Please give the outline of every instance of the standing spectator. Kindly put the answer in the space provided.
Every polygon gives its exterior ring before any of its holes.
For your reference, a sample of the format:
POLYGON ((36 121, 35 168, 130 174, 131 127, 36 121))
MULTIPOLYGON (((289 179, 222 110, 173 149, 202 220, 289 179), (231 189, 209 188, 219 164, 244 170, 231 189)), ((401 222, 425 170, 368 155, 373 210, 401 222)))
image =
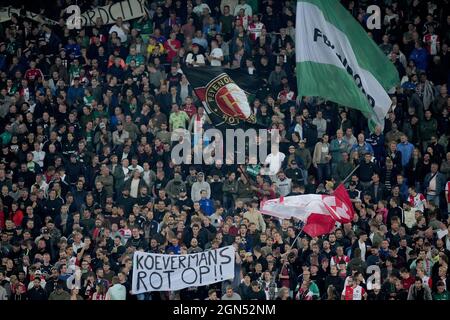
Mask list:
POLYGON ((438 208, 440 204, 440 199, 441 195, 445 188, 445 183, 446 179, 444 175, 438 171, 440 165, 436 163, 431 163, 431 172, 426 175, 424 179, 424 190, 426 191, 427 201, 434 202, 438 208))
POLYGON ((330 178, 331 173, 330 162, 331 158, 330 149, 330 145, 328 141, 328 135, 324 135, 321 140, 323 140, 317 143, 314 149, 313 160, 313 166, 317 169, 318 179, 319 183, 323 183, 330 178))

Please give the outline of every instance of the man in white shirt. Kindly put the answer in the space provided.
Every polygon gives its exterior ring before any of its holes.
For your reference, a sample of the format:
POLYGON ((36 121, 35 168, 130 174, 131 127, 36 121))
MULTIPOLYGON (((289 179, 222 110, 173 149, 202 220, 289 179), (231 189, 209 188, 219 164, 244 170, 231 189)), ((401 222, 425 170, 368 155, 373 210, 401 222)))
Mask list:
POLYGON ((313 120, 313 124, 317 127, 318 137, 321 139, 326 132, 327 128, 327 122, 322 116, 322 111, 317 111, 316 116, 313 120))
POLYGON ((114 32, 116 32, 122 43, 125 43, 127 40, 128 27, 124 24, 123 25, 123 20, 120 16, 116 19, 116 23, 110 28, 109 33, 110 34, 114 32))
POLYGON ((252 13, 252 9, 250 5, 246 4, 246 0, 240 0, 240 3, 235 7, 234 12, 234 16, 238 16, 241 9, 244 9, 245 15, 246 16, 252 16, 253 12, 252 13))
POLYGON ((269 167, 269 172, 267 173, 271 176, 275 176, 280 170, 282 164, 285 158, 285 154, 280 152, 278 146, 272 146, 272 152, 267 156, 265 160, 264 165, 269 167))
POLYGON ((222 49, 218 47, 218 44, 216 40, 212 40, 211 43, 211 51, 209 55, 207 53, 207 58, 210 63, 211 66, 222 66, 222 62, 224 59, 224 57, 222 49))
POLYGON ((41 143, 37 142, 34 145, 35 149, 36 150, 32 151, 33 157, 34 162, 36 162, 42 169, 44 165, 44 161, 46 154, 42 149, 42 147, 41 143))
POLYGON ((138 159, 135 157, 133 157, 131 162, 132 162, 130 166, 127 168, 132 171, 137 170, 138 170, 140 174, 141 173, 144 171, 144 168, 138 164, 138 159))

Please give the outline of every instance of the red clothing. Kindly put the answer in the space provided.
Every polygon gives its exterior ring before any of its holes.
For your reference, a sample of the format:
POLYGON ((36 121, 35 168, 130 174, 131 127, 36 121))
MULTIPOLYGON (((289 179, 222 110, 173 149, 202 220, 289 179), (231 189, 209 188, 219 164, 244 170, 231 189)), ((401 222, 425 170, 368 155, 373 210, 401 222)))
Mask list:
POLYGON ((233 236, 236 236, 238 233, 239 229, 235 226, 231 226, 229 229, 229 234, 233 236))
POLYGON ((438 52, 438 47, 440 44, 440 39, 438 35, 432 34, 426 34, 423 39, 423 41, 426 45, 427 50, 430 55, 436 55, 438 52))
POLYGON ((178 51, 181 47, 181 43, 179 40, 175 39, 176 40, 172 40, 168 39, 164 44, 164 47, 167 52, 167 60, 170 64, 171 63, 173 58, 177 55, 178 51), (170 46, 169 44, 170 41, 170 46))
POLYGON ((0 228, 2 231, 5 227, 5 215, 3 211, 0 211, 0 228))
POLYGON ((14 223, 16 227, 21 226, 24 216, 23 212, 21 210, 17 210, 17 211, 11 214, 12 218, 12 220, 14 223))
POLYGON ((346 286, 343 292, 344 298, 344 300, 350 301, 355 300, 363 300, 363 297, 365 293, 365 289, 359 285, 355 287, 351 286, 346 286))
MULTIPOLYGON (((281 279, 281 286, 284 287, 289 288, 290 286, 290 279, 281 279)), ((288 267, 284 267, 281 274, 284 276, 290 276, 288 267)))
POLYGON ((412 276, 411 276, 406 279, 402 279, 401 282, 404 289, 409 290, 409 289, 413 284, 414 286, 415 280, 412 276))
POLYGON ((249 16, 245 16, 245 15, 243 16, 237 16, 236 19, 236 24, 240 25, 245 29, 243 30, 247 30, 249 24, 248 24, 251 17, 249 16))
POLYGON ((33 69, 29 69, 25 72, 25 76, 24 76, 27 80, 32 82, 36 80, 40 77, 43 79, 44 77, 42 71, 39 69, 35 68, 33 69))
POLYGON ((388 216, 388 209, 386 208, 382 208, 384 209, 379 209, 377 210, 377 214, 381 214, 383 218, 383 221, 386 225, 388 216))
POLYGON ((342 261, 345 262, 346 266, 350 261, 351 259, 347 256, 346 255, 340 256, 340 257, 336 255, 337 256, 333 256, 331 260, 331 265, 335 265, 338 266, 342 261))
POLYGON ((101 228, 95 228, 93 231, 93 238, 94 240, 98 238, 99 234, 100 234, 101 228))
POLYGON ((408 198, 408 202, 409 202, 412 208, 416 208, 422 211, 424 211, 426 203, 426 199, 424 195, 422 193, 418 193, 414 196, 410 195, 408 198))
POLYGON ((185 105, 183 109, 188 115, 191 119, 192 117, 197 111, 197 110, 194 104, 192 104, 189 106, 185 105))

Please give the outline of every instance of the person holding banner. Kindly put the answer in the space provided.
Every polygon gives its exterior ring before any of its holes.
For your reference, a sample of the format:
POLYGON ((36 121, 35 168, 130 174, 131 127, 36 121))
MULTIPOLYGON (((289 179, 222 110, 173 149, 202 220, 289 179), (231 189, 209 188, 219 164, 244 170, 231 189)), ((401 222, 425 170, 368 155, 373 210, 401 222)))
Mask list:
POLYGON ((389 16, 376 32, 371 24, 384 14, 355 19, 349 12, 362 13, 370 9, 368 1, 307 0, 287 1, 205 1, 153 1, 135 0, 84 2, 74 14, 50 0, 43 0, 33 6, 1 5, 0 12, 0 261, 0 295, 8 300, 78 299, 77 293, 86 300, 206 300, 343 299, 388 299, 396 292, 396 299, 415 299, 443 299, 446 291, 439 286, 414 285, 414 278, 448 280, 447 262, 450 258, 448 176, 449 155, 448 44, 446 1, 428 1, 430 6, 408 5, 409 1, 376 1, 381 11, 389 16), (425 21, 428 39, 439 39, 441 45, 428 47, 434 59, 426 60, 420 42, 420 21, 425 21), (220 145, 228 131, 240 138, 241 129, 245 136, 220 158, 220 145), (268 136, 278 129, 282 138, 278 149, 268 136), (397 69, 407 74, 400 85, 397 69), (69 281, 80 276, 80 289, 69 281), (28 291, 37 282, 41 279, 41 289, 28 291), (407 30, 404 42, 397 31, 407 30), (186 128, 181 139, 175 130, 186 128))

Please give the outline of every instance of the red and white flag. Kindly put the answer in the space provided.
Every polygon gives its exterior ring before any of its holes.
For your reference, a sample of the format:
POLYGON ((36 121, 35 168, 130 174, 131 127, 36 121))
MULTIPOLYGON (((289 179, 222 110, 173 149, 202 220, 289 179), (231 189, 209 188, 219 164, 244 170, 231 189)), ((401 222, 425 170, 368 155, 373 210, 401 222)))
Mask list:
POLYGON ((284 219, 297 218, 305 223, 303 231, 312 237, 328 234, 334 229, 336 222, 343 223, 347 223, 353 221, 354 211, 349 196, 344 186, 340 185, 335 191, 333 195, 319 195, 313 194, 285 197, 266 201, 261 204, 260 213, 284 219))

